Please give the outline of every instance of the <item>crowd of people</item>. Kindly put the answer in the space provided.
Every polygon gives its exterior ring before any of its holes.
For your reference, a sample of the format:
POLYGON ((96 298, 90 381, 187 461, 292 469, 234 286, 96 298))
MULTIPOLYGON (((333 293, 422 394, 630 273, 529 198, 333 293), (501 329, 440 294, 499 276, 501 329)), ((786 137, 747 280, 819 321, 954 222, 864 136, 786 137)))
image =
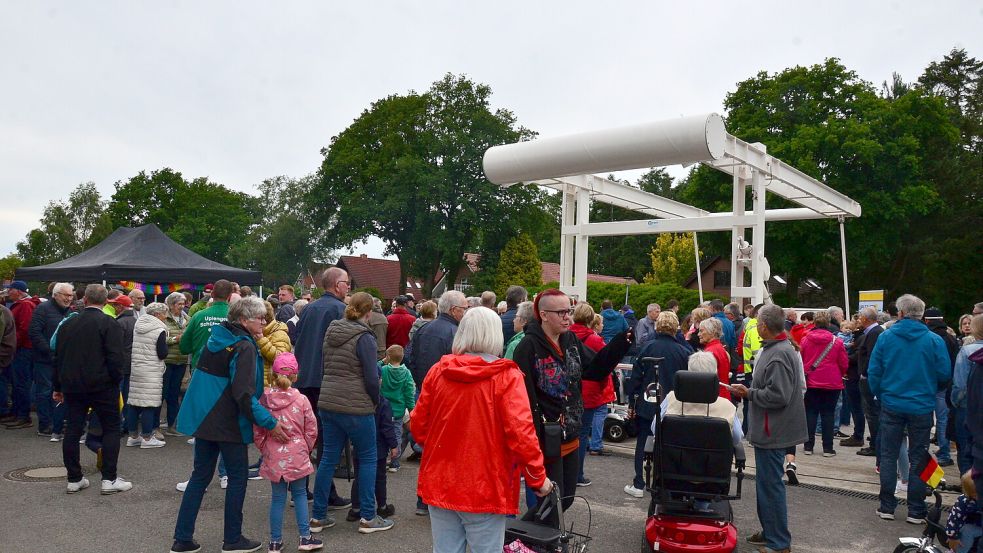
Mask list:
MULTIPOLYGON (((322 296, 297 298, 291 285, 264 299, 226 279, 208 285, 201 300, 178 291, 148 305, 143 290, 122 291, 91 283, 77 293, 71 283, 52 283, 45 297, 32 296, 22 280, 10 283, 0 315, 0 421, 10 430, 33 428, 32 405, 37 411, 36 433, 61 444, 69 494, 89 487, 79 462, 80 442, 97 453, 103 495, 125 492, 134 485, 117 474, 119 447, 164 448, 168 439, 187 439, 194 447, 190 479, 177 485, 182 494, 171 553, 199 551, 193 532, 203 496, 217 469, 225 497, 224 551, 257 551, 263 544, 242 534, 242 514, 248 479, 268 479, 272 487, 268 551, 284 549, 283 518, 288 494, 296 512, 299 550, 322 549, 321 531, 337 524, 331 512, 348 508, 347 518, 366 534, 393 529, 395 508, 386 495, 386 476, 397 473, 405 450, 420 463, 415 514, 430 517, 434 551, 501 551, 508 516, 519 516, 520 489, 525 488, 526 519, 554 488, 565 510, 579 487, 592 485, 584 466, 588 456, 606 454, 601 437, 608 404, 620 397, 629 404, 637 435, 634 474, 624 493, 644 498, 643 449, 659 412, 686 412, 673 395, 674 374, 685 370, 715 374, 720 384, 718 401, 705 407, 732 424, 736 458, 743 463, 745 438, 754 451, 759 530, 746 539, 766 553, 791 550, 784 485, 798 483, 795 454, 813 455, 818 434, 824 457, 836 456, 834 441, 872 458, 881 479, 879 518, 894 519, 898 494, 906 494, 910 524, 925 523, 925 488, 918 476, 934 441, 939 465, 957 464, 968 480, 978 482, 983 461, 983 379, 983 302, 948 329, 940 312, 913 295, 902 295, 883 312, 867 306, 850 318, 838 307, 800 313, 771 304, 748 306, 714 300, 681 315, 679 303, 651 304, 639 320, 628 305, 618 310, 606 299, 599 312, 556 289, 543 290, 530 301, 526 289, 512 285, 500 304, 492 291, 471 298, 456 290, 419 304, 411 294, 395 297, 386 314, 380 301, 363 292, 351 293, 348 274, 332 267, 321 276, 322 296), (354 475, 350 500, 336 492, 334 472, 349 444, 354 475), (655 382, 665 399, 660 409, 639 397, 655 382), (615 368, 627 356, 636 360, 622 383, 615 368), (250 443, 259 451, 259 461, 249 464, 250 443), (457 482, 477 481, 465 495, 457 482)), ((977 507, 967 500, 959 513, 977 507)))

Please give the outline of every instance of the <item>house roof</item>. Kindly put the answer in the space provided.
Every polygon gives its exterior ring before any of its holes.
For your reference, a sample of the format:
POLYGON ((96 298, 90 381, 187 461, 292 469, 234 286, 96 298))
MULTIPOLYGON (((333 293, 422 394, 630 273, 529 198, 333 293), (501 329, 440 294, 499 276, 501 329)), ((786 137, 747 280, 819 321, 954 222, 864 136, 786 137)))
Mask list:
MULTIPOLYGON (((391 299, 400 294, 400 263, 396 260, 370 258, 365 254, 358 256, 340 256, 337 266, 347 271, 355 287, 362 288, 369 287, 376 288, 385 299, 391 299)), ((413 277, 407 277, 406 291, 413 293, 416 298, 421 299, 423 292, 423 280, 413 277)))
MULTIPOLYGON (((560 281, 560 266, 558 263, 546 262, 541 262, 542 272, 542 282, 544 283, 560 281)), ((588 273, 586 280, 596 282, 603 282, 621 284, 629 283, 630 284, 637 284, 634 278, 626 277, 594 274, 588 273)))

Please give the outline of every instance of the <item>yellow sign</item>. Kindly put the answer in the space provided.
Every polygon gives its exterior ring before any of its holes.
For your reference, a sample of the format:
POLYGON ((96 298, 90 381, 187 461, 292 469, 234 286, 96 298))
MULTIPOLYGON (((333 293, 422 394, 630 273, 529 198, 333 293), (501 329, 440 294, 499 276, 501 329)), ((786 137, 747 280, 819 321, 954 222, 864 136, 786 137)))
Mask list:
POLYGON ((884 290, 868 290, 859 292, 859 300, 858 309, 862 309, 865 307, 869 306, 873 307, 879 311, 883 310, 884 290))

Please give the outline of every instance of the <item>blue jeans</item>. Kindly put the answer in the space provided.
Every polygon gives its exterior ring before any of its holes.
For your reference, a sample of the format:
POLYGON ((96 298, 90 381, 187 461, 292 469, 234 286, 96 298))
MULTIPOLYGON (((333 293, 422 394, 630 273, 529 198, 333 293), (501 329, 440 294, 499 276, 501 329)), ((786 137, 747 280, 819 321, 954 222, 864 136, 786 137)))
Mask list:
POLYGON ((278 482, 271 482, 272 496, 269 514, 271 542, 275 541, 282 542, 282 530, 284 513, 286 505, 286 499, 288 488, 294 501, 294 507, 296 520, 300 537, 309 537, 311 534, 309 522, 309 514, 307 498, 306 478, 302 478, 288 483, 282 480, 278 482))
POLYGON ((358 453, 359 461, 359 492, 360 516, 366 520, 371 520, 376 516, 375 487, 377 453, 376 442, 376 427, 374 415, 350 415, 319 410, 324 432, 323 452, 316 475, 312 516, 317 519, 322 519, 326 516, 330 489, 335 469, 340 457, 342 448, 346 438, 351 441, 358 453))
POLYGON ((767 547, 773 550, 781 550, 790 548, 791 542, 791 537, 788 525, 786 494, 785 485, 783 481, 785 449, 766 449, 754 447, 756 474, 755 480, 757 515, 762 526, 763 534, 767 547))
POLYGON ((163 400, 167 407, 167 427, 173 429, 175 424, 179 408, 180 387, 186 370, 186 365, 167 364, 163 378, 163 400))
POLYGON ((12 398, 13 403, 12 412, 18 419, 30 419, 31 399, 31 390, 34 378, 33 363, 33 353, 31 349, 24 348, 17 350, 10 368, 12 372, 13 391, 12 398))
POLYGON ((633 486, 638 489, 645 490, 645 484, 643 474, 644 448, 647 437, 652 435, 651 426, 654 420, 636 416, 637 434, 634 458, 634 463, 635 475, 633 481, 633 486))
POLYGON ((404 450, 403 435, 403 428, 402 417, 398 418, 393 418, 393 423, 394 433, 396 441, 399 445, 399 455, 390 463, 392 467, 397 468, 401 467, 399 459, 404 450))
POLYGON ((910 463, 908 453, 909 440, 905 437, 904 437, 901 444, 898 455, 898 468, 897 472, 899 477, 904 484, 907 484, 909 480, 908 478, 910 471, 910 463))
POLYGON ((950 416, 954 417, 954 430, 955 436, 953 436, 957 446, 957 464, 961 475, 972 468, 973 464, 973 456, 972 452, 973 444, 973 439, 966 424, 966 407, 954 407, 950 412, 950 416))
MULTIPOLYGON (((600 451, 603 447, 604 424, 607 414, 607 405, 605 404, 594 410, 591 433, 590 444, 589 443, 591 451, 600 451)), ((584 418, 584 423, 586 423, 588 419, 584 418)))
POLYGON ((842 392, 839 396, 836 410, 838 417, 837 419, 838 423, 837 429, 838 431, 840 426, 848 426, 850 423, 852 411, 852 405, 849 396, 842 392))
POLYGON ((983 536, 983 529, 981 526, 973 524, 965 524, 962 528, 960 534, 960 546, 955 549, 955 553, 969 553, 973 550, 972 548, 974 540, 983 536))
POLYGON ((588 454, 588 446, 591 445, 589 440, 592 430, 592 424, 594 413, 600 408, 584 408, 582 418, 582 422, 579 435, 579 451, 580 459, 579 463, 578 482, 584 481, 584 468, 585 460, 588 454))
POLYGON ((58 433, 62 433, 66 410, 63 403, 56 406, 52 398, 52 380, 54 369, 50 364, 35 362, 34 367, 34 383, 35 401, 37 412, 39 429, 51 429, 58 433))
POLYGON ((228 485, 225 496, 224 513, 224 543, 234 543, 242 537, 242 511, 246 490, 248 470, 248 454, 247 445, 242 443, 218 442, 196 438, 194 448, 194 469, 182 499, 175 528, 174 539, 181 541, 192 541, 197 517, 205 491, 214 476, 217 461, 220 453, 224 459, 228 473, 228 485))
POLYGON ((863 410, 859 380, 846 380, 845 385, 844 393, 847 397, 854 424, 854 430, 852 436, 858 440, 863 441, 866 427, 864 414, 863 410))
POLYGON ((948 421, 949 411, 946 401, 946 392, 943 390, 936 393, 936 406, 935 410, 936 420, 936 433, 938 449, 936 453, 937 460, 941 461, 946 460, 951 460, 949 438, 946 434, 946 430, 948 421))
POLYGON ((127 413, 126 418, 126 430, 131 436, 135 436, 137 432, 138 420, 142 431, 141 434, 144 438, 149 438, 153 432, 155 419, 156 407, 140 407, 127 404, 126 409, 127 413))
POLYGON ((880 443, 880 511, 892 514, 898 504, 894 493, 896 485, 899 453, 906 429, 909 442, 908 453, 910 464, 908 479, 908 516, 921 519, 926 515, 925 486, 915 469, 923 464, 927 456, 933 417, 932 413, 914 415, 894 412, 882 407, 880 417, 879 439, 880 443))
POLYGON ((505 515, 461 512, 430 506, 430 521, 434 553, 464 553, 467 545, 472 553, 501 553, 505 536, 505 531, 507 519, 505 515))

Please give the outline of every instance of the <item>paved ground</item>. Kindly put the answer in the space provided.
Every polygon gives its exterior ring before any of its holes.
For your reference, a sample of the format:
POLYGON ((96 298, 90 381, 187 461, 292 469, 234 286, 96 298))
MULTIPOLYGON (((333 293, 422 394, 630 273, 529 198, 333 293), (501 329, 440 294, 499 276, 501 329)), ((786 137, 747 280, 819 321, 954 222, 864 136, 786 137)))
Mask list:
MULTIPOLYGON (((93 487, 73 496, 65 495, 65 482, 22 483, 0 478, 0 505, 4 505, 0 529, 0 553, 11 553, 66 550, 84 552, 163 552, 169 547, 180 496, 173 484, 188 477, 191 464, 191 447, 182 440, 172 440, 162 449, 121 448, 120 474, 136 483, 133 490, 116 496, 99 496, 97 475, 93 487)), ((873 517, 876 502, 800 488, 789 488, 788 500, 795 552, 813 553, 836 551, 876 552, 893 550, 899 536, 918 535, 920 529, 900 521, 884 522, 873 517)), ((626 496, 621 489, 631 476, 631 460, 621 455, 588 458, 588 473, 595 485, 578 490, 590 503, 593 516, 592 534, 595 538, 591 552, 639 552, 647 501, 626 496)), ((429 552, 430 538, 428 519, 412 515, 417 464, 404 463, 404 469, 390 477, 390 498, 398 509, 394 530, 367 536, 357 534, 354 525, 343 520, 334 528, 325 531, 326 551, 371 552, 429 552)), ((61 465, 60 446, 34 435, 33 430, 0 431, 0 475, 18 468, 41 465, 61 465)), ((849 480, 875 481, 870 459, 857 457, 851 449, 832 459, 800 457, 803 474, 850 476, 849 480)), ((205 552, 221 550, 222 498, 216 479, 204 501, 196 535, 205 552)), ((249 537, 267 539, 270 488, 265 481, 251 481, 247 491, 244 530, 249 537)), ((742 537, 757 529, 753 481, 748 481, 743 499, 734 503, 736 522, 742 537)), ((587 522, 587 508, 579 501, 566 517, 581 530, 587 522)), ((289 550, 297 544, 292 510, 287 514, 284 533, 289 550)), ((83 465, 94 466, 94 456, 83 448, 83 465)), ((338 480, 339 487, 347 489, 346 482, 338 480)), ((739 551, 752 551, 743 543, 739 551)), ((461 484, 463 493, 467 493, 467 482, 461 484)))

